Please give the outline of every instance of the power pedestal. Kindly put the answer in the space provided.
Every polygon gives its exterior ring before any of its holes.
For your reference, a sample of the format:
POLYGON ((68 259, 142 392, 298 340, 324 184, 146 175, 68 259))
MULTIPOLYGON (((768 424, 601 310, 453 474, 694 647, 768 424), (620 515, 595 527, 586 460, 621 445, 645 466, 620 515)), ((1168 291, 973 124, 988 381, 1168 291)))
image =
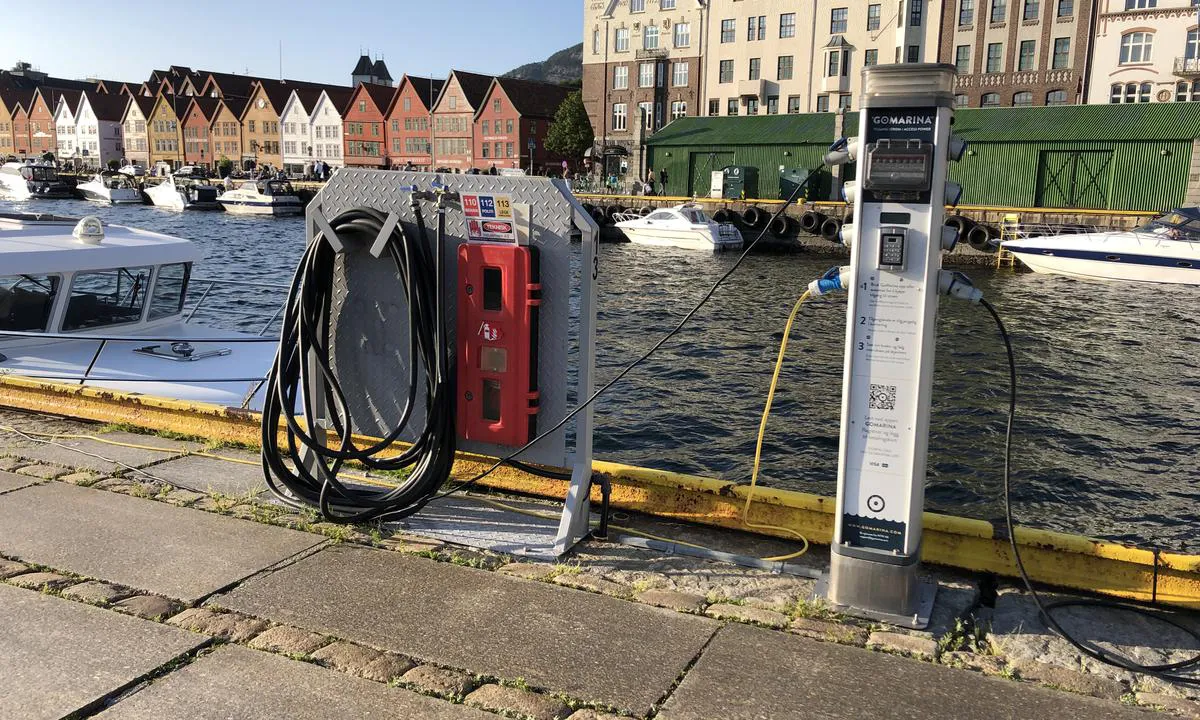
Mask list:
POLYGON ((937 586, 920 578, 922 523, 941 253, 954 243, 943 235, 944 204, 957 204, 958 187, 947 181, 947 161, 953 156, 951 132, 955 68, 938 64, 872 66, 863 71, 864 91, 859 119, 859 134, 841 153, 841 161, 857 160, 857 181, 846 183, 843 193, 854 209, 854 224, 843 229, 843 237, 852 250, 853 281, 848 299, 835 534, 831 548, 831 566, 824 588, 827 601, 839 610, 913 628, 927 626, 937 586))

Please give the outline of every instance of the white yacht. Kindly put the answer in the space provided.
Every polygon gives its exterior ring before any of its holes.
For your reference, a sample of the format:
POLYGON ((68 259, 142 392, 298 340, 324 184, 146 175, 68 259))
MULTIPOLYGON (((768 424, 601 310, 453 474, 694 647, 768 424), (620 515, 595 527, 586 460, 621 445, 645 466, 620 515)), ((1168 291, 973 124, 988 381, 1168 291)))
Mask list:
MULTIPOLYGON (((120 226, 104 225, 94 216, 80 220, 44 215, 0 214, 0 374, 91 386, 224 406, 260 409, 263 380, 273 361, 276 341, 257 335, 214 330, 190 321, 217 283, 192 278, 193 264, 202 257, 201 250, 188 240, 120 226), (188 306, 189 288, 195 294, 202 287, 202 298, 188 306)), ((254 291, 247 282, 215 300, 222 301, 254 291)))
POLYGON ((634 213, 619 213, 614 216, 615 226, 623 232, 631 243, 697 250, 713 250, 742 248, 743 238, 739 230, 732 224, 715 222, 699 206, 692 204, 683 204, 668 208, 659 208, 645 216, 634 213))
POLYGON ((178 211, 189 210, 202 210, 221 209, 222 205, 218 201, 219 190, 205 179, 189 176, 180 176, 176 174, 158 184, 146 186, 145 194, 155 206, 178 211))
POLYGON ((284 180, 259 180, 245 182, 239 187, 225 192, 216 199, 229 213, 249 215, 286 215, 299 214, 304 211, 304 204, 296 194, 289 181, 284 180))
POLYGON ((1200 208, 1181 208, 1164 214, 1131 231, 1113 231, 1028 237, 1002 242, 1002 248, 1012 253, 1035 272, 1063 275, 1082 278, 1200 285, 1200 208))
POLYGON ((52 163, 31 160, 24 162, 8 162, 0 166, 0 197, 15 200, 44 199, 64 199, 73 197, 71 189, 59 179, 56 169, 52 163))
POLYGON ((110 204, 143 204, 142 193, 134 177, 124 173, 107 171, 95 174, 90 181, 78 185, 76 189, 86 200, 110 204))

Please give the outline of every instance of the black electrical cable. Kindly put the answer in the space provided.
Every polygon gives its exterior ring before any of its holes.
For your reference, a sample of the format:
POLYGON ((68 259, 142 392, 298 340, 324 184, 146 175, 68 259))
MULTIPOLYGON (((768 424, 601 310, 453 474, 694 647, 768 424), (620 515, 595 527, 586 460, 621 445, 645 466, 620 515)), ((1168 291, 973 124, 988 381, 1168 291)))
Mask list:
POLYGON ((1045 603, 1036 591, 1024 565, 1015 536, 1010 478, 1012 439, 1017 397, 1017 378, 1015 360, 1010 338, 1002 321, 994 307, 984 299, 979 303, 992 315, 1005 346, 1008 360, 1010 389, 1005 441, 1003 472, 1003 484, 1005 516, 1011 550, 1019 574, 1047 625, 1082 653, 1103 663, 1128 671, 1146 674, 1168 681, 1200 686, 1200 678, 1178 675, 1179 671, 1200 666, 1200 654, 1182 661, 1152 665, 1144 665, 1121 655, 1113 654, 1101 648, 1086 645, 1069 634, 1052 616, 1052 610, 1072 606, 1095 607, 1128 612, 1155 620, 1180 630, 1195 640, 1200 646, 1200 633, 1165 615, 1133 604, 1112 601, 1088 599, 1076 599, 1045 603))

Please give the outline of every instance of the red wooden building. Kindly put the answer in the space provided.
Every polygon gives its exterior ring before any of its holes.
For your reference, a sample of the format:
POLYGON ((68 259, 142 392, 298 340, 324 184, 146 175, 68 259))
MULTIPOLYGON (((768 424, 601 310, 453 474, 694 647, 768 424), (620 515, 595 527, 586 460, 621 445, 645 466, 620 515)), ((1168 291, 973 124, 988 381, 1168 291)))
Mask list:
POLYGON ((563 156, 545 149, 545 139, 556 112, 571 90, 555 84, 495 77, 475 114, 474 152, 476 166, 486 170, 493 166, 500 168, 523 168, 532 174, 546 174, 550 172, 561 172, 563 156))
POLYGON ((344 162, 346 166, 371 167, 386 167, 388 162, 384 117, 397 90, 393 86, 368 83, 360 83, 355 89, 343 119, 344 162))
POLYGON ((434 105, 431 115, 433 130, 433 164, 435 168, 444 168, 464 172, 474 167, 488 168, 480 165, 474 151, 474 115, 482 102, 494 77, 454 70, 450 75, 434 105))
POLYGON ((182 120, 184 147, 184 164, 212 167, 214 163, 214 153, 211 144, 210 129, 218 111, 221 102, 218 98, 196 96, 191 99, 182 120))
POLYGON ((430 112, 446 81, 412 76, 406 74, 401 81, 386 116, 387 122, 386 136, 388 145, 387 153, 388 163, 396 169, 410 165, 419 170, 431 169, 432 164, 430 112))
POLYGON ((28 125, 29 151, 31 156, 40 156, 47 152, 54 153, 57 157, 57 134, 53 115, 54 111, 55 99, 53 92, 40 87, 34 93, 31 103, 28 109, 28 125))

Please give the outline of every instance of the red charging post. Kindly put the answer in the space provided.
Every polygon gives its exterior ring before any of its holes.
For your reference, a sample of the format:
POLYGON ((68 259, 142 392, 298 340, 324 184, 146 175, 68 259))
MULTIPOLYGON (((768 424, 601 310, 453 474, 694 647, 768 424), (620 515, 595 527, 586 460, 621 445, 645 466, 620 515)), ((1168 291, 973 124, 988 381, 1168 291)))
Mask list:
POLYGON ((457 421, 458 435, 464 439, 512 447, 522 446, 536 436, 536 419, 539 407, 537 352, 538 320, 541 288, 536 248, 513 244, 463 243, 458 250, 457 337, 458 357, 458 388, 457 421))

